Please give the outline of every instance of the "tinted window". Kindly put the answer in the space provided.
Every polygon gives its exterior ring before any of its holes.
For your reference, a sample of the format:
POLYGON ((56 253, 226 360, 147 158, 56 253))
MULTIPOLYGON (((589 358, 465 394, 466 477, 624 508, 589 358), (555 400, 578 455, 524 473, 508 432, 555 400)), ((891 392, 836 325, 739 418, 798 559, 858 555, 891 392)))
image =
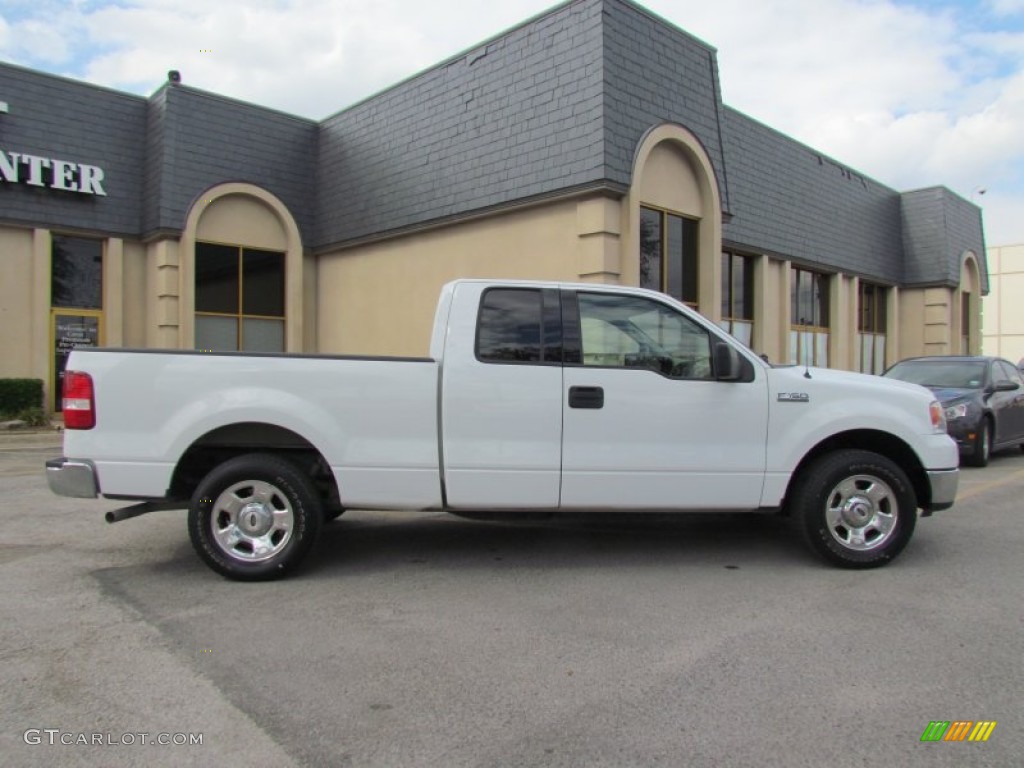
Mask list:
POLYGON ((239 280, 239 249, 235 247, 206 243, 197 243, 195 249, 195 311, 231 314, 238 314, 240 289, 239 280))
POLYGON ((489 289, 482 298, 478 323, 477 356, 481 361, 496 362, 539 362, 542 358, 542 307, 540 291, 527 289, 489 289))
POLYGON ((103 249, 101 241, 75 237, 54 236, 52 240, 52 266, 51 301, 53 306, 93 309, 102 309, 102 253, 103 249))
POLYGON ((246 248, 243 252, 243 314, 277 317, 284 316, 284 262, 283 253, 246 248))
POLYGON ((682 301, 696 305, 698 293, 698 241, 699 221, 655 209, 640 207, 640 286, 646 288, 665 292, 682 301))
POLYGON ((641 207, 640 218, 640 287, 661 291, 662 287, 662 249, 661 214, 651 209, 641 207))

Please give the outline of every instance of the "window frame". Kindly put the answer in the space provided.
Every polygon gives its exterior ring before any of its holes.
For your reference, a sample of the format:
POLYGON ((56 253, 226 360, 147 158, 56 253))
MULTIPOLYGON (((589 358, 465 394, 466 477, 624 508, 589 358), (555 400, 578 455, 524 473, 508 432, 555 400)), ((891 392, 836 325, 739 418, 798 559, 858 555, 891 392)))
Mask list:
POLYGON ((672 210, 648 204, 640 204, 638 242, 641 265, 640 287, 657 290, 696 310, 699 308, 700 286, 700 219, 672 210), (643 284, 642 263, 644 252, 642 240, 644 211, 659 215, 659 239, 660 247, 658 288, 643 284), (670 244, 669 229, 669 218, 680 220, 682 228, 680 235, 681 248, 678 267, 680 286, 679 295, 674 294, 671 289, 670 281, 672 277, 669 248, 670 244), (692 258, 693 272, 691 285, 693 293, 692 299, 683 295, 687 282, 686 263, 687 259, 685 247, 690 241, 686 228, 688 224, 692 227, 692 258))
MULTIPOLYGON (((580 326, 580 360, 566 365, 596 370, 615 370, 652 373, 668 380, 682 382, 714 382, 718 381, 714 363, 714 355, 715 343, 721 340, 713 331, 671 305, 646 296, 579 290, 573 293, 578 307, 580 296, 595 296, 628 299, 652 305, 652 310, 663 312, 679 319, 681 323, 688 323, 703 334, 707 342, 707 358, 708 374, 704 376, 682 376, 672 375, 654 367, 601 364, 588 364, 582 359, 586 352, 583 341, 582 323, 584 319, 582 309, 577 309, 575 315, 580 326)), ((610 323, 619 333, 628 334, 610 323)))
POLYGON ((795 347, 796 359, 791 362, 819 367, 829 367, 829 345, 831 341, 831 314, 832 310, 830 293, 833 274, 791 265, 790 272, 790 327, 789 350, 794 351, 794 333, 796 343, 795 347), (812 309, 811 324, 798 322, 799 314, 801 283, 801 275, 809 276, 810 282, 812 309), (809 358, 804 346, 804 338, 810 333, 812 341, 809 358), (814 300, 814 290, 818 289, 818 301, 814 300), (818 354, 822 348, 824 352, 824 361, 818 354), (824 320, 824 324, 816 324, 815 320, 824 320))
POLYGON ((889 286, 861 279, 858 283, 857 300, 857 368, 859 372, 878 375, 886 370, 885 359, 887 343, 889 286), (870 354, 865 354, 865 338, 870 338, 870 354), (865 301, 870 296, 870 305, 866 314, 865 310, 865 301), (878 347, 880 340, 882 347, 878 347))
POLYGON ((960 297, 961 308, 960 309, 960 343, 962 355, 970 355, 971 327, 970 292, 961 292, 960 297))
POLYGON ((195 242, 194 251, 194 266, 193 289, 197 305, 199 290, 199 276, 200 248, 207 245, 234 250, 237 256, 236 260, 235 279, 237 283, 236 312, 224 312, 194 309, 194 315, 197 333, 199 324, 198 319, 202 317, 229 318, 236 321, 236 340, 234 350, 223 351, 253 351, 245 349, 245 320, 260 320, 277 321, 281 322, 281 349, 270 354, 277 354, 285 352, 287 348, 287 253, 270 249, 206 240, 195 242), (280 299, 282 315, 253 314, 245 312, 246 301, 245 284, 245 252, 269 254, 280 257, 281 270, 280 299))
POLYGON ((722 299, 720 328, 748 347, 752 344, 756 315, 755 311, 756 295, 754 282, 755 256, 723 250, 721 255, 722 267, 722 299), (735 312, 736 300, 735 268, 738 261, 742 266, 743 284, 742 288, 744 308, 749 316, 738 316, 735 312), (738 325, 744 325, 748 330, 749 340, 744 340, 736 332, 738 325))
POLYGON ((563 366, 566 354, 563 317, 564 313, 560 293, 557 289, 528 286, 493 286, 484 289, 479 298, 474 331, 474 358, 480 363, 490 365, 563 366), (538 321, 539 358, 535 360, 509 360, 493 359, 482 356, 480 347, 483 318, 487 296, 495 292, 529 292, 539 294, 540 304, 540 315, 538 321))

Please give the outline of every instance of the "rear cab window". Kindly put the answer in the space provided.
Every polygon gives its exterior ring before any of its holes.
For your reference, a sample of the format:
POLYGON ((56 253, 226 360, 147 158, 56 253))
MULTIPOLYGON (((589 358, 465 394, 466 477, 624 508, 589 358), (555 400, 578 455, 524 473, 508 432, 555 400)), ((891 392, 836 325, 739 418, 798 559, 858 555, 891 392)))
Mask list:
POLYGON ((552 289, 528 288, 492 288, 485 291, 481 298, 477 325, 476 358, 484 363, 557 364, 562 363, 561 326, 561 314, 558 291, 552 289))

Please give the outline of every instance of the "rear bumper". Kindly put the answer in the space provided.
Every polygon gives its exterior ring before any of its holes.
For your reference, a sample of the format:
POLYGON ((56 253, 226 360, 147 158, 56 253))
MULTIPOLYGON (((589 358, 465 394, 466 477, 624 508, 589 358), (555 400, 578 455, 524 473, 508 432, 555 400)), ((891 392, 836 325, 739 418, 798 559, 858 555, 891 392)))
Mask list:
POLYGON ((75 460, 62 457, 46 461, 46 475, 48 484, 51 491, 59 495, 80 498, 96 498, 99 492, 99 488, 95 468, 92 463, 84 460, 75 460))
POLYGON ((930 470, 926 472, 931 488, 931 502, 924 508, 928 512, 945 510, 953 505, 958 488, 959 472, 958 468, 948 470, 930 470))

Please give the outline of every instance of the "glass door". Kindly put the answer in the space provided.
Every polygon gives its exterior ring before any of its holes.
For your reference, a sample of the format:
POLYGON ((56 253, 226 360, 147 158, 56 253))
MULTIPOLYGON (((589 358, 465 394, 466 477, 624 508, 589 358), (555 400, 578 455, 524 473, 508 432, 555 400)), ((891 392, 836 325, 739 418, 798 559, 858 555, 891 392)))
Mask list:
POLYGON ((62 390, 64 373, 70 353, 75 347, 96 347, 102 345, 102 312, 92 310, 56 309, 51 312, 51 348, 53 352, 51 374, 54 413, 62 412, 62 390))

